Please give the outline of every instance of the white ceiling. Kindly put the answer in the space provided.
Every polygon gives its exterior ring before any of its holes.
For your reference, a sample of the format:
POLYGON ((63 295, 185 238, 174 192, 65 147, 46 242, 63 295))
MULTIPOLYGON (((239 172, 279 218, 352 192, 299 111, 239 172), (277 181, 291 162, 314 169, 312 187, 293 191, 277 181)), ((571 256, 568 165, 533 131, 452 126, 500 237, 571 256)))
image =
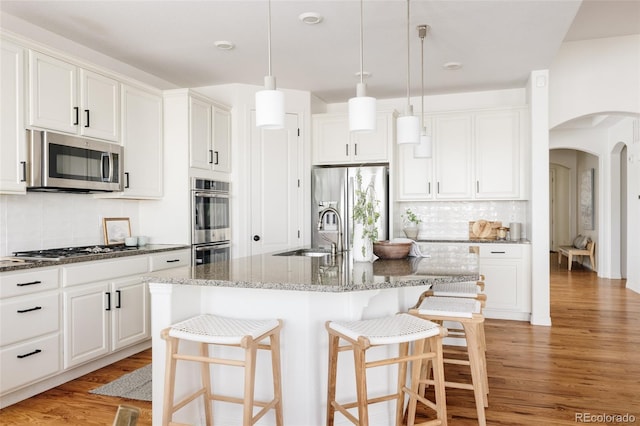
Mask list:
MULTIPOLYGON (((26 21, 140 69, 181 87, 196 87, 232 83, 261 85, 267 72, 267 0, 246 0, 154 1, 121 0, 103 1, 17 1, 1 0, 0 11, 26 21), (222 51, 213 45, 218 39, 235 43, 234 50, 222 51)), ((420 43, 416 25, 427 24, 432 28, 425 41, 425 93, 429 94, 524 87, 531 70, 547 69, 563 40, 578 40, 640 33, 640 0, 492 0, 412 0, 410 21, 411 95, 420 94, 420 43), (462 69, 453 71, 443 69, 442 64, 451 61, 462 62, 462 69)), ((279 87, 310 91, 325 102, 343 102, 355 95, 356 73, 359 69, 359 0, 272 0, 272 68, 279 87), (319 25, 305 25, 297 18, 303 12, 316 12, 324 17, 319 25)), ((368 80, 369 94, 379 98, 406 97, 407 73, 407 2, 403 0, 364 0, 364 71, 372 74, 368 80)))

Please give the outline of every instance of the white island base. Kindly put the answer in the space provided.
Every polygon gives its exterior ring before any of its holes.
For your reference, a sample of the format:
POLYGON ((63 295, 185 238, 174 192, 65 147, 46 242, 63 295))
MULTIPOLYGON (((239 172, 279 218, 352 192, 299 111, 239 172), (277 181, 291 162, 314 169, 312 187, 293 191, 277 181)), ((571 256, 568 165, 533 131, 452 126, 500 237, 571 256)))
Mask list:
MULTIPOLYGON (((173 323, 201 313, 210 313, 224 316, 253 319, 268 318, 281 318, 284 322, 281 337, 282 377, 284 424, 288 426, 318 426, 326 424, 326 404, 328 340, 324 325, 327 320, 352 320, 379 317, 407 310, 427 287, 423 286, 344 292, 340 293, 242 288, 155 283, 149 284, 152 298, 153 374, 153 425, 161 425, 165 364, 165 341, 160 338, 160 331, 173 323)), ((238 396, 242 395, 242 368, 216 366, 212 370, 214 390, 238 396)), ((340 354, 337 387, 339 400, 355 400, 355 379, 351 351, 340 354)), ((256 400, 269 400, 273 394, 269 354, 261 350, 258 355, 256 383, 256 400)), ((368 390, 370 395, 378 395, 395 388, 397 366, 375 368, 368 375, 368 390)), ((179 362, 176 381, 176 399, 200 386, 199 364, 179 362)), ((240 405, 214 402, 215 425, 239 425, 242 417, 240 405)), ((174 420, 196 425, 204 425, 204 411, 201 398, 176 413, 174 420)), ((391 403, 381 403, 370 406, 370 425, 392 425, 395 406, 391 403)), ((389 356, 395 349, 381 347, 368 350, 368 357, 389 356)), ((275 425, 274 413, 269 413, 259 421, 259 425, 275 425)), ((336 425, 351 425, 349 421, 337 413, 336 425)), ((196 350, 184 344, 179 351, 196 350)), ((238 350, 224 347, 224 351, 238 350)))

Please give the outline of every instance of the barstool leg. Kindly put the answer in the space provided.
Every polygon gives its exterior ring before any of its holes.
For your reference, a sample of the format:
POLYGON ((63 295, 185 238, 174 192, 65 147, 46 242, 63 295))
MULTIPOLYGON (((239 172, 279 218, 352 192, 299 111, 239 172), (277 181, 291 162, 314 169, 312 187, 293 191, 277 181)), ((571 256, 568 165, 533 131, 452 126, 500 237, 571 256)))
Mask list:
POLYGON ((443 335, 429 338, 428 344, 429 350, 435 353, 435 359, 430 360, 432 367, 434 382, 435 397, 437 418, 441 421, 441 426, 447 426, 446 397, 444 367, 444 358, 442 340, 443 335))
POLYGON ((245 365, 244 392, 243 415, 243 426, 251 426, 253 418, 254 393, 255 381, 255 372, 257 348, 257 343, 250 339, 245 349, 245 365))
POLYGON ((329 362, 328 369, 328 379, 327 402, 326 425, 329 426, 334 426, 335 408, 333 404, 335 400, 336 392, 337 368, 339 336, 331 334, 329 334, 329 354, 328 358, 329 362))
MULTIPOLYGON (((210 365, 208 362, 201 362, 202 385, 205 390, 204 396, 205 402, 204 400, 205 417, 207 425, 213 425, 212 402, 212 393, 213 393, 211 384, 210 365)), ((209 358, 209 346, 205 343, 201 343, 200 348, 201 356, 205 358, 209 358)))
POLYGON ((368 396, 366 383, 365 350, 361 345, 355 344, 353 348, 355 373, 356 379, 356 385, 358 408, 358 417, 360 426, 365 426, 369 425, 368 412, 368 396))
POLYGON ((478 418, 478 422, 480 426, 485 426, 486 424, 485 412, 484 408, 487 403, 487 396, 484 387, 485 380, 483 376, 481 356, 479 346, 479 341, 478 324, 467 324, 463 324, 467 341, 467 348, 469 357, 469 361, 472 378, 473 389, 478 418))
POLYGON ((178 350, 178 339, 168 337, 168 330, 163 330, 163 337, 166 337, 166 360, 164 386, 164 395, 162 421, 162 426, 168 426, 172 420, 174 401, 174 394, 176 367, 177 360, 176 362, 175 356, 178 350))
POLYGON ((274 388, 274 398, 277 398, 277 402, 275 406, 276 426, 283 426, 282 384, 281 383, 281 369, 280 346, 280 342, 279 329, 270 336, 270 345, 272 361, 272 369, 274 388))
MULTIPOLYGON (((401 362, 398 364, 397 391, 396 416, 396 426, 400 426, 403 424, 404 402, 404 389, 406 385, 407 362, 401 362)), ((404 357, 408 356, 409 346, 409 342, 399 343, 399 357, 404 357)))
MULTIPOLYGON (((416 395, 419 391, 420 387, 419 380, 426 361, 425 359, 421 360, 416 360, 412 362, 411 377, 411 391, 408 404, 407 413, 407 426, 413 426, 415 422, 417 399, 416 395)), ((414 355, 424 353, 425 349, 424 345, 425 341, 423 340, 419 340, 414 343, 414 355)), ((400 411, 402 411, 403 407, 399 407, 400 411)))

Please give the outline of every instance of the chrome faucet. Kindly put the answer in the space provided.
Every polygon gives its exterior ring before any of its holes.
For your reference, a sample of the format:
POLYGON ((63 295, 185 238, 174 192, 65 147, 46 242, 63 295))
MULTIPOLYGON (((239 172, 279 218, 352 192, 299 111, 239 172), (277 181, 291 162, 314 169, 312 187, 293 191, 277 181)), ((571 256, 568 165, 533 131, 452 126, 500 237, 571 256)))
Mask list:
MULTIPOLYGON (((330 212, 334 214, 337 218, 338 235, 337 244, 332 242, 331 249, 333 255, 337 252, 343 252, 344 248, 342 228, 342 219, 339 212, 335 208, 331 207, 326 207, 320 212, 319 219, 317 225, 318 232, 319 231, 323 230, 324 216, 330 212)), ((331 242, 327 239, 322 235, 321 235, 324 240, 331 242)))

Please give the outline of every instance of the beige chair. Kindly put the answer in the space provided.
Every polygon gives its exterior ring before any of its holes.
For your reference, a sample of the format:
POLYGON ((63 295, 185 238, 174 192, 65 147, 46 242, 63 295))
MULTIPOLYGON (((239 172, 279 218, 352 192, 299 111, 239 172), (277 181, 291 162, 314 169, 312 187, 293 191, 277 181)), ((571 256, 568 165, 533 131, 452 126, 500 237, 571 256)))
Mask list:
POLYGON ((430 420, 420 425, 447 425, 443 364, 442 339, 446 334, 446 330, 437 324, 405 313, 387 317, 355 321, 327 321, 326 326, 329 336, 329 369, 327 407, 327 426, 334 425, 336 410, 356 426, 369 426, 369 404, 396 400, 396 426, 403 425, 405 394, 409 395, 407 418, 407 426, 414 425, 418 400, 436 412, 436 419, 430 420), (339 403, 336 399, 336 384, 339 352, 353 350, 356 385, 356 401, 339 403), (398 364, 397 389, 393 394, 371 397, 367 393, 367 368, 398 364), (429 400, 418 394, 418 380, 425 361, 429 361, 433 370, 435 393, 434 401, 429 400), (383 345, 399 345, 398 355, 388 359, 366 360, 366 353, 369 348, 383 345), (406 375, 409 361, 412 363, 410 388, 406 386, 406 375), (413 341, 413 352, 409 354, 409 346, 413 341), (346 345, 340 346, 340 340, 346 341, 346 345), (357 418, 351 411, 357 411, 357 418))
POLYGON ((162 426, 179 425, 173 421, 173 416, 176 411, 201 396, 205 399, 205 417, 207 425, 213 425, 213 420, 211 404, 213 400, 243 405, 243 420, 238 425, 248 426, 253 425, 271 409, 275 409, 275 418, 277 426, 283 426, 280 355, 280 343, 279 338, 282 321, 274 319, 264 320, 249 320, 229 318, 212 315, 203 314, 175 324, 161 332, 161 337, 167 341, 167 351, 162 426), (244 367, 244 394, 242 398, 222 394, 218 391, 213 391, 210 379, 210 364, 244 367), (201 363, 202 387, 177 403, 173 400, 177 360, 201 363), (258 349, 271 352, 273 384, 273 398, 270 402, 254 401, 255 368, 258 349), (209 345, 218 345, 244 348, 245 356, 243 360, 229 359, 209 356, 209 345), (200 347, 200 356, 178 353, 179 342, 183 340, 198 342, 200 347), (254 407, 263 408, 254 415, 254 407))
POLYGON ((579 249, 575 247, 571 246, 560 246, 558 253, 558 264, 561 265, 562 256, 566 256, 568 259, 568 269, 570 272, 572 268, 573 256, 589 256, 591 264, 591 269, 595 271, 596 270, 595 255, 595 242, 590 240, 589 240, 585 249, 579 249))

